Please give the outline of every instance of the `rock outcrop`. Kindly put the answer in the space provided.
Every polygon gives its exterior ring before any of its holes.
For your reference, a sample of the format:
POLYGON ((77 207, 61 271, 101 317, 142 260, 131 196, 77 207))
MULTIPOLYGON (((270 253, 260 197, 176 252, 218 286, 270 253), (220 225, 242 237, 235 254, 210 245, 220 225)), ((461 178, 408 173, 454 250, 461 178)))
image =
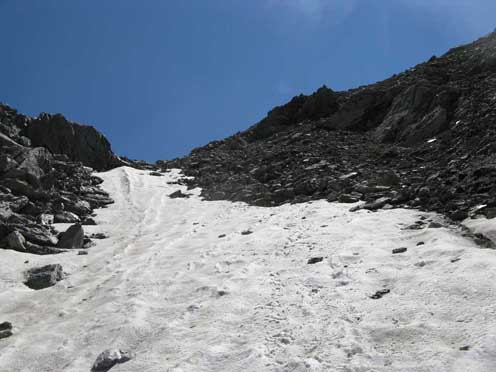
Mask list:
POLYGON ((124 164, 111 150, 111 146, 107 139, 93 127, 82 125, 68 121, 63 115, 59 114, 53 115, 43 113, 37 118, 28 120, 25 127, 22 132, 25 136, 30 139, 32 145, 47 148, 51 153, 60 154, 66 154, 71 161, 78 161, 96 170, 101 171, 111 169, 124 164))
POLYGON ((81 248, 83 239, 79 230, 75 237, 58 242, 56 231, 52 227, 52 222, 66 222, 75 223, 88 220, 95 208, 103 207, 113 202, 106 193, 99 188, 101 179, 92 175, 93 169, 87 166, 91 163, 100 169, 106 169, 120 164, 118 159, 111 151, 106 139, 92 128, 68 122, 59 115, 42 115, 37 119, 30 118, 5 105, 0 105, 0 248, 11 249, 26 253, 41 254, 51 254, 63 252, 65 248, 81 248))
POLYGON ((466 218, 478 205, 477 212, 496 217, 496 43, 496 32, 473 43, 452 49, 442 57, 433 57, 428 61, 379 83, 343 92, 335 92, 324 86, 310 96, 297 96, 285 105, 275 108, 264 119, 247 130, 225 139, 194 150, 187 157, 157 163, 163 170, 174 167, 182 168, 186 175, 195 177, 183 181, 191 187, 202 187, 204 197, 210 200, 226 199, 264 206, 270 206, 325 198, 331 201, 366 202, 362 209, 372 210, 402 206, 439 211, 456 220, 466 218))

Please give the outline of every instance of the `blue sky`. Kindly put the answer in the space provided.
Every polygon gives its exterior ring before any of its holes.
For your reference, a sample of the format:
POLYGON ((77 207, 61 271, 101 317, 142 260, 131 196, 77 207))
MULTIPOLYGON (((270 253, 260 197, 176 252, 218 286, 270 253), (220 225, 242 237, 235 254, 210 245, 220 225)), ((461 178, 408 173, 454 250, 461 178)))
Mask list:
POLYGON ((73 121, 94 125, 108 137, 117 153, 134 158, 152 161, 184 155, 194 148, 244 129, 261 119, 273 107, 300 93, 310 93, 324 84, 338 91, 378 81, 462 43, 470 42, 496 28, 496 0, 179 0, 0 0, 0 33, 2 37, 0 57, 0 100, 34 117, 41 112, 61 112, 73 121))

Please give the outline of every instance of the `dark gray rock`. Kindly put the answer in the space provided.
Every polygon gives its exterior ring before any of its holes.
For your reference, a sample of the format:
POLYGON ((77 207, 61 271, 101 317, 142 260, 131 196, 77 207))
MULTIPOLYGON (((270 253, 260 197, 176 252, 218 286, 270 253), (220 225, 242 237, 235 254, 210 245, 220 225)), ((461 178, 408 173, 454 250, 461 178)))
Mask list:
POLYGON ((391 198, 387 197, 382 197, 378 199, 371 202, 366 203, 359 208, 372 211, 375 211, 382 208, 387 204, 391 202, 391 198))
POLYGON ((38 201, 39 200, 49 200, 50 196, 48 192, 44 190, 34 188, 34 187, 27 182, 21 179, 9 178, 4 179, 0 180, 0 185, 8 188, 12 191, 14 195, 20 195, 25 196, 32 200, 38 201))
POLYGON ((372 299, 380 299, 387 294, 390 293, 390 289, 381 289, 383 290, 379 290, 371 296, 369 297, 372 299))
POLYGON ((323 257, 313 257, 309 259, 308 258, 307 264, 315 264, 323 261, 323 257))
POLYGON ((18 166, 18 164, 10 155, 6 154, 2 154, 1 156, 0 154, 0 173, 4 173, 18 166))
POLYGON ((85 249, 90 248, 96 245, 97 244, 90 239, 92 238, 85 237, 83 240, 83 248, 85 249))
POLYGON ((47 255, 58 254, 62 253, 67 252, 67 250, 50 246, 45 246, 32 243, 28 241, 26 243, 26 252, 38 255, 47 255))
POLYGON ((82 216, 90 214, 92 210, 91 206, 89 202, 85 200, 78 200, 74 201, 70 200, 65 200, 63 203, 64 206, 64 210, 71 212, 79 216, 82 216))
POLYGON ((13 230, 18 230, 24 237, 28 241, 32 243, 37 244, 44 246, 55 246, 57 243, 57 239, 48 228, 43 225, 38 225, 26 223, 21 224, 13 224, 9 226, 13 230))
POLYGON ((13 327, 11 323, 9 322, 2 322, 4 323, 0 323, 0 339, 6 338, 12 336, 13 334, 13 327))
POLYGON ((177 190, 169 195, 170 198, 189 198, 189 196, 188 194, 184 194, 181 190, 177 190))
POLYGON ((26 281, 23 283, 27 286, 32 289, 38 290, 50 287, 54 285, 65 277, 61 264, 53 264, 31 269, 26 272, 26 281))
POLYGON ((108 349, 101 353, 97 358, 92 367, 91 372, 104 372, 109 370, 117 364, 125 363, 133 358, 132 353, 128 352, 117 349, 108 349))
POLYGON ((125 164, 118 157, 113 154, 110 144, 105 137, 94 128, 90 126, 80 125, 69 121, 63 116, 59 114, 53 115, 45 114, 41 114, 38 118, 31 121, 27 126, 24 132, 25 136, 29 138, 34 146, 38 146, 45 147, 53 153, 66 155, 73 161, 79 161, 92 168, 101 171, 125 164))
POLYGON ((403 253, 407 251, 407 248, 405 247, 399 247, 401 248, 396 248, 392 250, 393 255, 394 254, 398 254, 403 253))
POLYGON ((84 237, 84 232, 83 227, 79 224, 74 224, 65 231, 60 237, 57 247, 61 248, 72 249, 79 249, 83 247, 84 237))
POLYGON ((88 217, 83 220, 82 225, 97 225, 96 221, 92 218, 90 217, 88 217))
POLYGON ((348 194, 341 194, 340 196, 339 194, 338 201, 341 203, 355 203, 359 201, 359 198, 353 196, 348 194))
POLYGON ((39 147, 40 148, 27 149, 18 155, 15 160, 19 165, 6 173, 3 177, 20 179, 24 180, 35 187, 40 187, 41 179, 45 174, 45 172, 50 171, 52 156, 45 148, 39 147))
POLYGON ((14 250, 21 251, 21 252, 26 251, 26 241, 24 237, 20 232, 16 231, 12 231, 6 238, 6 242, 9 248, 14 250))
POLYGON ((13 212, 18 212, 24 208, 29 202, 29 199, 25 196, 15 196, 11 194, 7 193, 0 193, 0 206, 7 209, 11 210, 13 212))

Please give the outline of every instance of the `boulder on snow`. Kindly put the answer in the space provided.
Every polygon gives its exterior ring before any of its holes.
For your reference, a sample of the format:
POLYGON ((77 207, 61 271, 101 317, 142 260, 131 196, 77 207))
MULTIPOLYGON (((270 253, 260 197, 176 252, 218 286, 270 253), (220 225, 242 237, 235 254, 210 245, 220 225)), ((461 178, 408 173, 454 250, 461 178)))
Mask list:
POLYGON ((12 324, 9 322, 4 322, 0 323, 0 339, 6 338, 12 336, 13 334, 12 330, 13 328, 12 324))
POLYGON ((109 370, 117 364, 124 363, 132 359, 131 353, 117 349, 109 349, 102 352, 97 358, 92 367, 91 372, 104 372, 109 370))
POLYGON ((83 227, 79 224, 75 224, 70 227, 63 233, 61 235, 59 241, 57 245, 59 248, 78 249, 82 248, 84 241, 84 232, 83 227))
POLYGON ((31 269, 26 272, 26 281, 23 283, 27 286, 32 289, 38 290, 50 287, 54 285, 65 277, 61 264, 52 264, 41 267, 31 269))
POLYGON ((189 198, 189 196, 188 194, 184 194, 181 190, 177 190, 169 195, 170 198, 189 198))

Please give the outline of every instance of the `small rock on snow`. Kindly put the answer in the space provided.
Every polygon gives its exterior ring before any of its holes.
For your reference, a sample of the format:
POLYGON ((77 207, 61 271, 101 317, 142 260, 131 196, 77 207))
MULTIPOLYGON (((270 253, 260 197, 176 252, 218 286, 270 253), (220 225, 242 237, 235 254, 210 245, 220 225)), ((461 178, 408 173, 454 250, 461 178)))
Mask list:
POLYGON ((379 299, 383 297, 385 295, 391 292, 390 291, 389 289, 381 289, 383 290, 378 290, 376 293, 369 297, 372 299, 379 299))
POLYGON ((12 324, 9 322, 2 322, 4 323, 0 323, 0 339, 9 337, 13 335, 12 330, 12 324))
POLYGON ((117 364, 124 363, 133 358, 129 353, 121 350, 115 349, 108 349, 101 353, 97 358, 92 367, 91 372, 104 372, 109 370, 117 364))
POLYGON ((314 257, 310 258, 307 262, 307 264, 315 264, 323 261, 323 257, 314 257))

